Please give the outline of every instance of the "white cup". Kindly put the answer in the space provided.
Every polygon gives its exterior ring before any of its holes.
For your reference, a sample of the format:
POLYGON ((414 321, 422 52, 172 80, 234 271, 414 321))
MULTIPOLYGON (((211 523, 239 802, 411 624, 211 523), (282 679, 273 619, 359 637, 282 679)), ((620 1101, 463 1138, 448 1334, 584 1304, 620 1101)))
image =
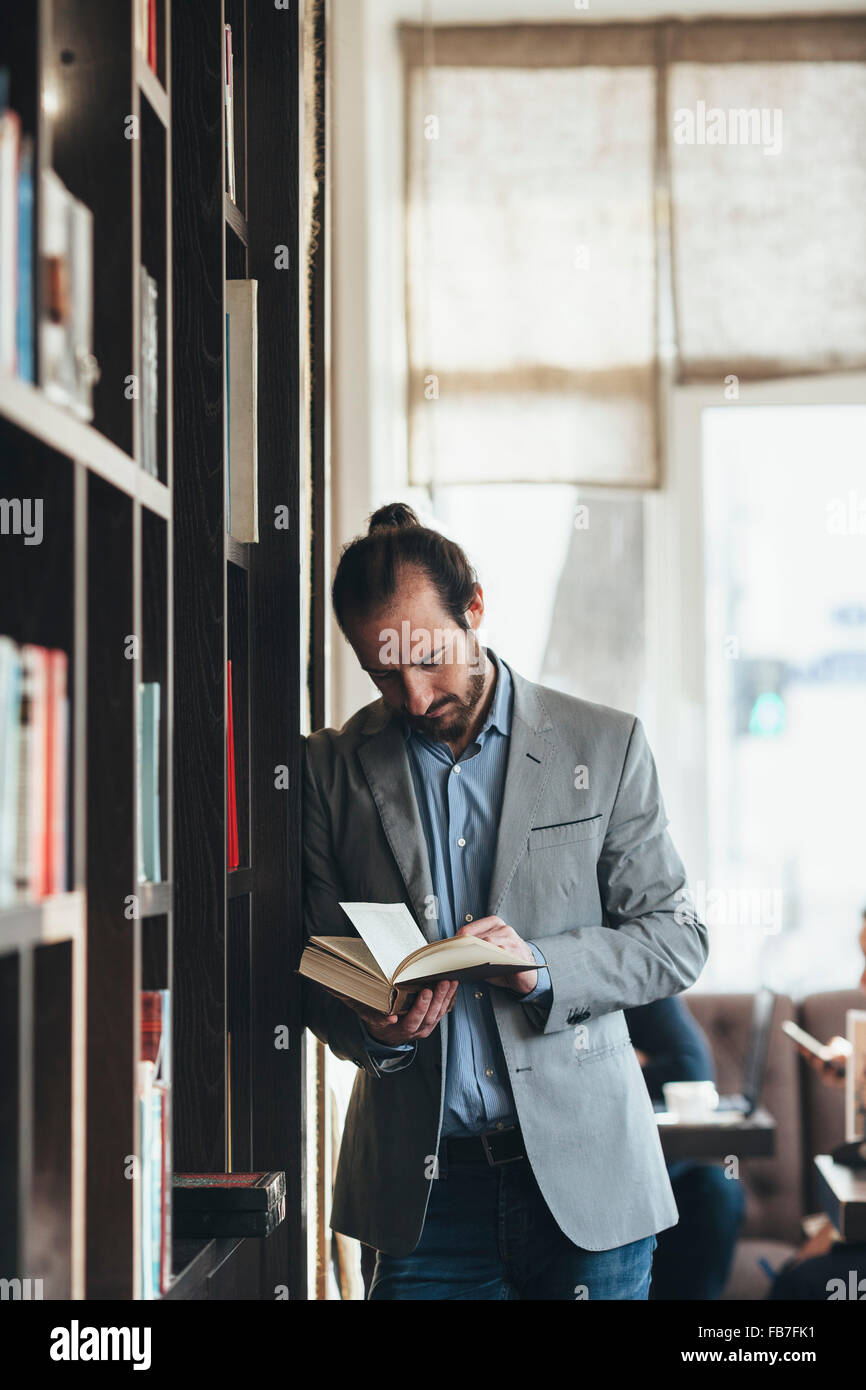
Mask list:
POLYGON ((717 1109, 719 1098, 715 1085, 709 1081, 666 1082, 662 1088, 666 1109, 679 1119, 685 1121, 699 1121, 717 1109))

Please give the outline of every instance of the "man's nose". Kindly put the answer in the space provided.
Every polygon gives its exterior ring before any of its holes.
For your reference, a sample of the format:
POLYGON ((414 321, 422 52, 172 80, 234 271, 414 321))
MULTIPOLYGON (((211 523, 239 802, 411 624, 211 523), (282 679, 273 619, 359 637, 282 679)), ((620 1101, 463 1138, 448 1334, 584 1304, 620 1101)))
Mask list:
POLYGON ((410 670, 403 673, 404 708, 407 713, 413 716, 423 716, 432 702, 432 696, 429 683, 429 678, 422 672, 415 670, 410 670))

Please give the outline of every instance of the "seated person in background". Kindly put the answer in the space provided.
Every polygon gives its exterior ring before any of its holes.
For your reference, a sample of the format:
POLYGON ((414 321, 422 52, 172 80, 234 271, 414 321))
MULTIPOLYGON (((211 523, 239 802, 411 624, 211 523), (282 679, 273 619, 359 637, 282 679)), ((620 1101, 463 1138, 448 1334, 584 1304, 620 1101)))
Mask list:
MULTIPOLYGON (((767 1296, 770 1300, 820 1301, 830 1299, 839 1288, 850 1289, 850 1275, 854 1270, 858 1286, 860 1280, 866 1280, 866 1243, 843 1243, 828 1218, 780 1269, 767 1296)), ((845 1039, 837 1037, 830 1040, 833 1056, 831 1061, 823 1062, 805 1049, 798 1047, 798 1051, 810 1067, 817 1071, 823 1083, 835 1087, 844 1087, 844 1077, 838 1077, 831 1062, 848 1062, 845 1039)), ((862 915, 859 944, 866 958, 866 907, 862 915)), ((866 967, 858 984, 866 993, 866 967)), ((866 1282, 862 1286, 860 1296, 866 1293, 866 1282)))
MULTIPOLYGON (((695 1160, 681 1160, 667 1164, 679 1215, 679 1224, 658 1234, 652 1274, 650 1300, 713 1300, 719 1298, 726 1284, 745 1208, 744 1193, 740 1183, 716 1164, 695 1160)), ((681 998, 674 996, 625 1011, 628 1027, 652 1100, 663 1101, 662 1086, 669 1081, 715 1080, 714 1062, 705 1035, 681 998)))

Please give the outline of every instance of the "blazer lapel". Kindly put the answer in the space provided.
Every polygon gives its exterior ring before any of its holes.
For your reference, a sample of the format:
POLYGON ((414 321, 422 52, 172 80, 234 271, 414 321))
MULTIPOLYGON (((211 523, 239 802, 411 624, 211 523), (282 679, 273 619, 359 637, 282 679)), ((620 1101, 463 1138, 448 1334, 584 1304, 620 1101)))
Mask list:
POLYGON ((514 698, 504 793, 488 905, 488 915, 496 915, 524 850, 537 807, 549 777, 556 744, 550 733, 552 725, 534 685, 509 668, 514 686, 514 698))
POLYGON ((359 747, 358 756, 376 806, 382 826, 404 882, 418 923, 426 939, 431 942, 440 940, 436 920, 428 917, 427 908, 433 896, 433 888, 425 839, 417 804, 403 731, 398 721, 388 717, 385 707, 379 706, 372 713, 365 730, 373 728, 373 736, 359 747))

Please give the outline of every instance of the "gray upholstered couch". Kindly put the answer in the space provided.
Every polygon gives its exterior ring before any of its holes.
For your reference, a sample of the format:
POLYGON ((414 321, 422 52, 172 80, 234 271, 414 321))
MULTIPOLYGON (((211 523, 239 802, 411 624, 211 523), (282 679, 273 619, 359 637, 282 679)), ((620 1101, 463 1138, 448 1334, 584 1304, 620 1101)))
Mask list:
MULTIPOLYGON (((759 1263, 761 1257, 776 1269, 801 1240, 801 1216, 821 1209, 816 1199, 812 1159, 815 1154, 828 1151, 844 1139, 844 1091, 829 1088, 807 1067, 780 1029, 781 1021, 789 1017, 822 1041, 845 1032, 845 1011, 864 1008, 864 994, 853 990, 809 995, 796 1005, 788 996, 777 997, 766 1079, 761 1103, 777 1121, 776 1152, 774 1158, 744 1160, 739 1171, 747 1191, 747 1214, 725 1299, 763 1299, 770 1283, 759 1263)), ((741 1089, 752 1011, 751 994, 707 994, 690 992, 685 1000, 708 1037, 716 1063, 718 1089, 724 1093, 741 1089)))

